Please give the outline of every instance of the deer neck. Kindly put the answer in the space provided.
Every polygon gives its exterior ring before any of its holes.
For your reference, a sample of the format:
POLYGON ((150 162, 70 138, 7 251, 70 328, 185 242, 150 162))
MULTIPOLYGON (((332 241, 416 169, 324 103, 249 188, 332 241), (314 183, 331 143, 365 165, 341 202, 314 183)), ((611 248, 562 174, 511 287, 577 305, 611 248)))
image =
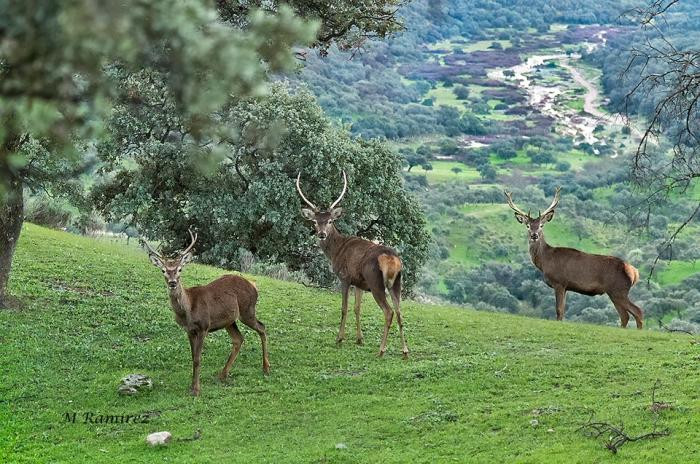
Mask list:
POLYGON ((190 306, 190 302, 187 293, 179 281, 177 287, 169 290, 169 294, 172 308, 176 315, 185 319, 189 321, 190 306))
POLYGON ((347 238, 334 227, 336 226, 332 226, 330 231, 326 239, 320 242, 320 246, 325 255, 333 262, 343 244, 346 242, 347 238))
POLYGON ((545 239, 544 234, 541 234, 538 240, 529 243, 529 252, 531 259, 533 263, 539 270, 543 271, 543 263, 546 258, 548 253, 551 248, 547 243, 545 239))

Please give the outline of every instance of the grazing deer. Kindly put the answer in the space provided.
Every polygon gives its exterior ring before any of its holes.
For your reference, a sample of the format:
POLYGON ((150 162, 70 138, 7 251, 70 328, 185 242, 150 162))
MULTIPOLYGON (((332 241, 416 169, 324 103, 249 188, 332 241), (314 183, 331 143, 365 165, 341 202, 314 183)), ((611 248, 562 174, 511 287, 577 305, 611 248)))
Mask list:
POLYGON ((243 343, 244 339, 236 324, 237 319, 257 332, 261 339, 263 355, 263 373, 269 374, 269 365, 265 325, 256 318, 257 289, 254 284, 241 277, 233 275, 225 275, 206 285, 187 288, 182 287, 180 275, 182 269, 192 258, 191 251, 198 237, 190 229, 191 244, 174 259, 164 258, 142 239, 148 250, 150 260, 157 267, 161 269, 168 287, 171 305, 175 315, 175 320, 187 333, 190 343, 193 366, 191 393, 196 396, 200 394, 200 365, 203 342, 208 333, 224 328, 232 339, 232 351, 219 377, 222 380, 226 379, 243 343))
POLYGON ((302 213, 305 218, 313 222, 321 248, 330 261, 334 272, 340 280, 342 295, 342 308, 340 326, 336 342, 340 344, 344 339, 350 287, 355 286, 356 344, 363 344, 363 337, 360 323, 362 291, 371 291, 375 300, 384 313, 385 319, 384 331, 378 355, 382 357, 386 350, 387 339, 394 313, 398 323, 404 359, 408 357, 408 348, 404 337, 402 316, 400 311, 401 279, 402 263, 396 251, 386 246, 374 243, 356 236, 347 236, 342 234, 335 228, 334 223, 342 214, 342 208, 337 207, 347 190, 347 177, 343 171, 344 186, 340 196, 323 212, 305 197, 300 186, 300 172, 297 178, 296 185, 299 194, 303 200, 311 209, 302 208, 302 213), (387 301, 386 290, 390 293, 394 306, 393 312, 387 301))
POLYGON ((552 247, 546 243, 543 232, 543 226, 552 219, 559 201, 560 191, 559 186, 556 190, 554 199, 545 212, 534 218, 520 210, 513 202, 511 193, 504 192, 509 206, 515 213, 516 219, 528 229, 529 251, 532 262, 544 275, 545 283, 555 290, 557 320, 562 320, 564 316, 566 291, 572 291, 589 296, 607 294, 618 312, 623 329, 627 326, 630 314, 634 317, 638 330, 643 328, 643 310, 630 301, 628 294, 631 288, 639 279, 639 272, 635 267, 614 256, 589 254, 572 248, 552 247))

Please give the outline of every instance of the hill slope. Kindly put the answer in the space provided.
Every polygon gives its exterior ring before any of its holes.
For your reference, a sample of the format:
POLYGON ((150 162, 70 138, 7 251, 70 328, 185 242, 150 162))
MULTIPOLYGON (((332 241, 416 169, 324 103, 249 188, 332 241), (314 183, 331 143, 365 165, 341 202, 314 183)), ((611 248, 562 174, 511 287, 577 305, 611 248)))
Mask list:
MULTIPOLYGON (((577 429, 594 410, 598 419, 624 424, 630 435, 651 430, 650 395, 655 379, 663 381, 656 399, 671 402, 674 408, 660 412, 659 427, 673 430, 669 438, 625 444, 616 458, 617 462, 698 462, 700 425, 697 363, 700 347, 687 336, 538 320, 512 316, 406 303, 405 315, 411 359, 403 362, 395 328, 385 360, 375 358, 381 329, 380 312, 367 296, 363 315, 365 346, 334 347, 340 304, 339 295, 255 276, 261 294, 258 314, 269 330, 272 373, 267 379, 261 375, 259 338, 250 330, 243 330, 246 340, 228 383, 223 384, 214 377, 231 349, 225 332, 209 335, 203 355, 201 398, 187 395, 191 366, 185 334, 174 323, 161 277, 140 250, 26 225, 19 246, 10 291, 25 303, 22 309, 0 312, 0 379, 0 462, 220 462, 224 456, 231 462, 577 462, 606 461, 611 455, 600 442, 583 436, 577 429), (142 397, 119 397, 115 390, 121 376, 134 372, 149 374, 155 380, 154 390, 142 397), (121 415, 158 412, 149 424, 82 424, 81 413, 121 415), (168 429, 177 437, 191 437, 197 428, 202 431, 199 441, 175 441, 163 449, 149 449, 144 443, 145 434, 168 429), (63 414, 77 411, 77 423, 65 423, 63 414)), ((185 284, 204 283, 224 273, 218 269, 191 264, 184 272, 185 284)))

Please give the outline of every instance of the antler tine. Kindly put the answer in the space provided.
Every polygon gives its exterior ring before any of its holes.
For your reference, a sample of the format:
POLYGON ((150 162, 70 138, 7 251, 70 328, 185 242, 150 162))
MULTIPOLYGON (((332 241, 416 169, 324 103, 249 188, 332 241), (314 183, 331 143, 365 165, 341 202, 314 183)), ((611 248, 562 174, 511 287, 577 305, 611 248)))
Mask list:
POLYGON ((149 253, 156 255, 158 258, 163 259, 162 255, 156 251, 156 250, 151 247, 143 236, 139 235, 139 240, 141 244, 145 245, 149 253))
POLYGON ((540 218, 545 216, 556 208, 558 204, 560 197, 560 193, 561 187, 556 187, 554 199, 553 200, 549 207, 539 216, 540 218))
POLYGON ((299 171, 296 182, 296 187, 299 194, 306 204, 310 207, 315 211, 318 211, 318 208, 311 202, 306 198, 301 189, 300 184, 300 177, 301 173, 299 171))
POLYGON ((332 203, 329 209, 330 210, 331 210, 338 204, 339 204, 347 190, 347 179, 345 171, 343 169, 342 175, 343 173, 344 186, 342 191, 340 195, 336 201, 332 203))
POLYGON ((191 251, 191 250, 194 246, 197 240, 198 236, 197 234, 193 232, 191 228, 187 228, 191 238, 191 242, 189 246, 182 252, 181 251, 180 256, 184 256, 191 251))
POLYGON ((506 197, 509 207, 516 213, 527 217, 530 218, 530 214, 523 211, 515 205, 512 199, 512 193, 504 190, 504 193, 506 197))

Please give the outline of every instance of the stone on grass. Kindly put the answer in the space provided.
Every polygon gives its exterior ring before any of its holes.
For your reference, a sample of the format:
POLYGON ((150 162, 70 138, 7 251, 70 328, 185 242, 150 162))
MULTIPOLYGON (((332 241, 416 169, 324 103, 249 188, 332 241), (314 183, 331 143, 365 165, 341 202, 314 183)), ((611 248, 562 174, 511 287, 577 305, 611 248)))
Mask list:
POLYGON ((157 432, 149 434, 146 438, 147 444, 151 446, 158 446, 165 445, 170 441, 172 437, 171 433, 167 431, 157 432))
POLYGON ((118 390, 118 394, 128 396, 135 395, 144 390, 150 390, 152 387, 152 380, 148 376, 141 374, 130 374, 122 378, 118 390))

